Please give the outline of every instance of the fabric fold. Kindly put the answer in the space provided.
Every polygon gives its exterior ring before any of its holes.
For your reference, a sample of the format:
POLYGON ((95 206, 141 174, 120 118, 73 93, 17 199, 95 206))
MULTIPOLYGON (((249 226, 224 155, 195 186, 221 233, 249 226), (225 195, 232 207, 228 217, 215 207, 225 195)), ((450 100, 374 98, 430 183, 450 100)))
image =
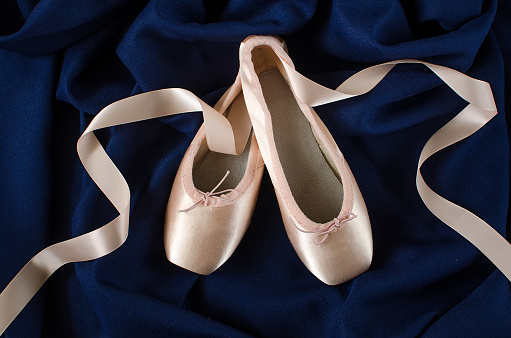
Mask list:
MULTIPOLYGON (((23 308, 51 274, 65 263, 96 259, 116 250, 128 237, 130 190, 124 178, 98 141, 93 131, 117 125, 186 112, 201 110, 204 115, 206 137, 211 150, 235 155, 242 153, 246 140, 245 135, 238 135, 244 142, 236 142, 231 124, 226 118, 187 90, 172 88, 141 94, 118 101, 104 108, 93 120, 78 141, 77 150, 83 165, 91 177, 115 207, 120 215, 103 227, 78 237, 52 245, 39 253, 22 269, 0 295, 0 331, 4 330, 23 308)), ((417 190, 423 201, 433 214, 472 243, 484 254, 511 280, 511 245, 487 223, 467 210, 445 199, 433 191, 425 182, 420 171, 422 164, 435 153, 471 135, 481 128, 497 114, 490 86, 485 82, 471 78, 457 71, 417 60, 398 60, 370 67, 355 74, 338 87, 335 91, 322 86, 306 78, 282 59, 278 66, 285 73, 295 95, 308 105, 316 106, 364 94, 371 90, 399 63, 420 63, 429 68, 470 104, 428 140, 422 151, 417 167, 417 190)), ((242 80, 244 91, 250 91, 249 74, 242 64, 242 80)), ((260 120, 254 127, 261 128, 265 124, 260 120)), ((245 52, 242 45, 240 55, 245 52)))

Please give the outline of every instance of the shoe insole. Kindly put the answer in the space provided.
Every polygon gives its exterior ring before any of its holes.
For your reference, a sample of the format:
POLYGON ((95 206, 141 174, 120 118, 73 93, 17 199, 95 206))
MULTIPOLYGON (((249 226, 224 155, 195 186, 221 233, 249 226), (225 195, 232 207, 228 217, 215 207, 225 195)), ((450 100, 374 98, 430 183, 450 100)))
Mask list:
MULTIPOLYGON (((252 137, 252 131, 243 152, 239 155, 231 155, 210 151, 205 140, 203 141, 198 152, 193 168, 193 181, 196 188, 204 192, 209 192, 217 185, 229 170, 230 173, 225 180, 216 191, 221 191, 227 189, 235 189, 245 174, 252 137)), ((225 114, 235 114, 236 112, 232 111, 225 114)))
POLYGON ((259 74, 259 78, 266 103, 270 112, 276 148, 281 164, 292 194, 296 202, 305 215, 314 222, 325 223, 338 216, 343 204, 343 186, 330 167, 321 150, 312 131, 311 126, 301 110, 289 86, 276 67, 259 74))

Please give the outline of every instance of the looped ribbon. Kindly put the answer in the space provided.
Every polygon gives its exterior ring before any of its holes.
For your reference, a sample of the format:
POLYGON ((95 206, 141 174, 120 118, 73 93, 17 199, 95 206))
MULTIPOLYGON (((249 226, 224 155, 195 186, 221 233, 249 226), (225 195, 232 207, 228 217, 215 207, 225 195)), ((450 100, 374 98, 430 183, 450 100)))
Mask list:
MULTIPOLYGON (((77 142, 77 150, 80 160, 93 180, 119 212, 119 216, 104 226, 85 234, 47 247, 34 256, 18 273, 0 294, 0 335, 6 329, 50 276, 64 264, 97 259, 114 251, 124 243, 128 235, 130 192, 127 182, 105 151, 93 132, 99 129, 134 122, 188 112, 203 111, 205 130, 208 145, 211 150, 228 154, 240 154, 249 138, 250 124, 243 123, 234 129, 231 122, 221 114, 188 91, 180 88, 169 88, 141 94, 112 103, 99 112, 77 142)), ((458 115, 430 138, 422 150, 418 164, 416 182, 419 194, 427 207, 437 217, 471 242, 484 254, 511 280, 511 245, 493 228, 474 214, 436 194, 424 181, 420 172, 421 165, 436 152, 471 135, 487 123, 497 113, 491 89, 488 83, 469 77, 452 69, 416 60, 398 60, 370 67, 355 74, 340 85, 335 91, 322 86, 308 79, 283 62, 279 66, 286 76, 296 96, 308 105, 315 106, 363 94, 375 87, 397 63, 419 63, 428 67, 464 99, 470 103, 458 115)), ((242 69, 243 94, 234 101, 231 109, 246 109, 243 95, 247 104, 252 104, 247 97, 246 77, 242 69)), ((219 107, 227 96, 228 90, 215 107, 219 107)))
POLYGON ((185 209, 178 210, 178 212, 187 212, 193 209, 202 203, 204 206, 208 206, 208 201, 210 197, 216 198, 225 201, 229 202, 235 200, 238 196, 238 192, 234 189, 227 189, 222 191, 216 192, 216 191, 225 180, 230 173, 230 171, 227 171, 223 178, 219 182, 211 191, 206 193, 201 191, 197 189, 198 193, 202 194, 202 198, 201 198, 196 201, 189 207, 185 209), (226 198, 221 195, 226 194, 227 193, 234 193, 234 196, 231 198, 226 198))
POLYGON ((296 229, 303 233, 316 234, 313 240, 314 244, 319 245, 323 243, 326 240, 330 233, 335 232, 341 228, 344 224, 352 220, 358 216, 350 212, 333 219, 333 220, 329 222, 323 227, 319 229, 315 230, 305 230, 297 226, 290 216, 289 219, 293 225, 294 225, 296 229), (321 240, 317 240, 321 237, 321 240))
MULTIPOLYGON (((420 171, 423 164, 426 160, 439 151, 472 135, 492 119, 497 113, 497 109, 489 83, 473 78, 453 69, 413 59, 396 60, 369 67, 356 73, 343 82, 339 87, 333 90, 323 86, 307 78, 298 72, 277 54, 277 66, 287 81, 295 96, 304 103, 313 107, 346 99, 367 93, 371 90, 398 64, 422 64, 432 71, 463 99, 468 103, 466 107, 444 126, 429 138, 422 150, 418 162, 416 176, 416 188, 422 200, 426 206, 435 216, 470 242, 479 250, 511 281, 511 244, 500 234, 486 222, 471 212, 439 195, 426 184, 420 171)), ((242 63, 240 68, 243 92, 248 107, 252 109, 258 109, 259 104, 251 86, 251 77, 248 65, 242 63)), ((264 121, 253 121, 253 129, 264 128, 264 121)), ((269 152, 263 138, 259 144, 261 151, 269 152)), ((240 48, 240 60, 245 55, 243 43, 240 48)), ((269 167, 274 165, 270 162, 264 163, 269 167)))
MULTIPOLYGON (((215 109, 221 106, 232 87, 226 91, 214 109, 185 89, 173 88, 158 90, 137 95, 112 103, 98 113, 77 142, 77 150, 80 160, 90 176, 118 211, 119 215, 109 223, 91 232, 47 247, 34 256, 18 273, 5 288, 0 295, 0 334, 2 334, 44 283, 58 268, 67 263, 93 260, 104 256, 120 247, 128 237, 130 197, 130 190, 123 176, 109 157, 93 132, 100 129, 133 122, 189 112, 203 111, 206 137, 209 148, 218 152, 237 155, 242 152, 248 139, 248 133, 234 133, 231 122, 215 109)), ((245 104, 240 94, 232 104, 231 109, 245 109, 245 104)))

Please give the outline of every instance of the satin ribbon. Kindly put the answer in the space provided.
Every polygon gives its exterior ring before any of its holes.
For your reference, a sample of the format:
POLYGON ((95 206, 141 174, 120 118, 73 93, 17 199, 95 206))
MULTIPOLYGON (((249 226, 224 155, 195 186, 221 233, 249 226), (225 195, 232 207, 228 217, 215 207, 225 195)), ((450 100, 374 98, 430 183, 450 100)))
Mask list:
MULTIPOLYGON (((184 89, 172 88, 145 93, 118 101, 104 108, 93 120, 77 142, 77 150, 82 163, 91 177, 119 212, 119 216, 107 224, 89 233, 55 244, 44 249, 31 259, 10 282, 0 295, 0 333, 1 335, 54 271, 66 263, 79 262, 99 258, 115 250, 124 243, 128 234, 130 193, 128 185, 95 136, 93 131, 112 126, 187 112, 203 111, 208 146, 215 151, 230 154, 240 154, 249 138, 246 123, 233 127, 229 121, 215 109, 210 107, 190 92, 184 89)), ((471 135, 487 123, 497 112, 489 84, 469 77, 452 69, 416 60, 401 60, 370 67, 355 74, 338 87, 335 91, 322 86, 306 78, 284 62, 279 65, 282 72, 286 75, 295 95, 308 105, 315 106, 348 98, 366 93, 376 86, 397 63, 419 63, 428 67, 469 103, 467 107, 428 140, 421 153, 417 170, 417 189, 426 206, 440 219, 470 241, 484 254, 511 280, 511 245, 488 224, 467 210, 445 199, 430 189, 424 181, 420 172, 421 165, 436 152, 471 135)), ((235 104, 240 109, 245 109, 239 100, 235 104)), ((215 107, 219 107, 226 97, 226 93, 215 107)))
POLYGON ((417 60, 398 60, 367 68, 353 75, 337 88, 334 92, 313 82, 300 75, 290 66, 283 64, 292 79, 292 88, 301 88, 301 92, 296 94, 300 97, 304 96, 308 105, 317 105, 335 101, 346 98, 366 93, 374 87, 396 64, 411 63, 421 64, 427 67, 446 83, 449 87, 468 103, 466 107, 431 137, 426 143, 421 152, 417 166, 416 181, 417 190, 426 207, 439 219, 461 235, 475 246, 479 250, 511 281, 511 245, 508 241, 486 222, 468 210, 446 199, 435 192, 427 185, 421 173, 421 168, 424 162, 437 152, 472 135, 481 128, 497 114, 497 110, 490 85, 486 82, 470 77, 453 69, 417 60), (314 87, 317 91, 314 97, 307 95, 307 87, 314 87))
MULTIPOLYGON (((180 88, 169 88, 141 94, 112 103, 97 114, 77 142, 77 152, 83 165, 93 180, 119 212, 119 216, 107 224, 89 233, 49 246, 38 253, 25 265, 0 294, 0 335, 6 329, 50 276, 64 264, 96 259, 104 256, 120 247, 125 241, 128 235, 130 196, 130 190, 123 176, 109 157, 93 132, 100 129, 123 124, 172 115, 188 112, 203 111, 208 146, 216 151, 237 155, 243 151, 248 135, 236 134, 227 118, 188 91, 180 88)), ((246 107, 241 96, 238 96, 231 109, 246 107)), ((219 101, 215 107, 220 107, 230 89, 219 101)))
MULTIPOLYGON (((470 136, 481 128, 497 114, 497 110, 490 85, 486 82, 476 79, 450 68, 412 59, 397 60, 369 67, 353 75, 345 81, 335 90, 329 89, 307 78, 299 73, 280 56, 276 55, 280 61, 277 65, 282 74, 286 79, 296 97, 306 104, 313 107, 365 94, 371 90, 392 70, 395 65, 408 63, 421 64, 430 69, 455 92, 468 103, 466 107, 431 137, 426 143, 421 152, 417 167, 416 180, 417 191, 426 206, 434 215, 469 241, 479 250, 511 281, 511 245, 508 241, 486 222, 471 212, 437 194, 426 184, 420 171, 424 162, 437 152, 470 136)), ((241 78, 246 101, 248 105, 258 103, 250 84, 250 73, 247 65, 241 64, 241 78)), ((254 129, 264 127, 264 121, 253 122, 254 129)), ((240 49, 240 60, 243 54, 243 43, 240 49)), ((269 167, 273 163, 264 163, 269 167)), ((267 145, 260 143, 260 147, 267 145)))

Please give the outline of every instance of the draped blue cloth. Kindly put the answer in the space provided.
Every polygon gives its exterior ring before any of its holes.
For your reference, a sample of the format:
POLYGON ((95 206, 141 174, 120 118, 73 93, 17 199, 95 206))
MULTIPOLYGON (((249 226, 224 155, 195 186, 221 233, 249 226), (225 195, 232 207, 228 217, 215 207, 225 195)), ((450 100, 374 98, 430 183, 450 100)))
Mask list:
MULTIPOLYGON (((423 175, 432 188, 446 198, 477 214, 505 236, 509 196, 509 142, 505 108, 511 105, 511 3, 503 1, 377 0, 346 1, 246 0, 197 1, 153 0, 68 1, 58 0, 3 0, 0 4, 0 285, 2 290, 30 258, 46 246, 98 228, 115 217, 117 213, 83 169, 76 153, 76 141, 96 113, 109 103, 137 93, 176 86, 190 90, 212 105, 237 76, 239 43, 249 34, 280 35, 285 39, 298 71, 318 82, 332 88, 363 67, 395 59, 414 58, 450 67, 491 84, 499 114, 475 135, 439 153, 423 165, 423 175)), ((242 242, 228 262, 210 276, 200 276, 168 263, 163 248, 163 220, 172 182, 184 152, 202 122, 201 114, 195 113, 115 127, 97 134, 107 151, 126 178, 132 193, 129 238, 119 250, 95 261, 69 264, 55 273, 9 327, 4 337, 136 337, 183 336, 376 337, 503 336, 511 331, 511 283, 479 251, 430 213, 415 189, 415 173, 420 150, 431 135, 464 107, 465 103, 424 66, 399 65, 371 93, 316 109, 348 160, 364 196, 372 222, 375 256, 370 271, 340 286, 326 286, 306 270, 287 239, 269 176, 264 176, 252 223, 242 242)))

